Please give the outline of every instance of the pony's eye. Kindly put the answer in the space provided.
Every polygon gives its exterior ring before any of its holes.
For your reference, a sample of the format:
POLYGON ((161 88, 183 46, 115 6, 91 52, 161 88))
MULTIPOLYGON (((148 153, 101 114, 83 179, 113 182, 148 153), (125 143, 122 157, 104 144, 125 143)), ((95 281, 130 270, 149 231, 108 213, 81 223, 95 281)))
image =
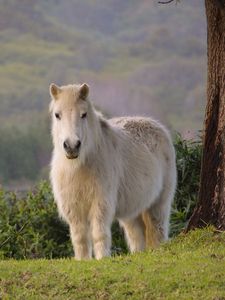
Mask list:
POLYGON ((81 116, 82 119, 86 118, 87 114, 88 113, 83 113, 81 116))
POLYGON ((61 118, 59 113, 55 113, 55 116, 59 121, 61 118))

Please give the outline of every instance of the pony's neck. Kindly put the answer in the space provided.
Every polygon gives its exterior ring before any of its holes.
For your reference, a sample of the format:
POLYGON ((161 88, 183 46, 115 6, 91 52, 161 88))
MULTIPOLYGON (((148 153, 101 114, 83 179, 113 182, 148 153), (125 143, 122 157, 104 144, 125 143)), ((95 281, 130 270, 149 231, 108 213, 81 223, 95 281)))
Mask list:
POLYGON ((92 107, 92 114, 91 127, 93 128, 90 128, 92 132, 92 144, 85 158, 85 164, 86 162, 89 166, 90 165, 94 164, 97 157, 100 158, 103 154, 103 152, 107 143, 107 131, 110 130, 110 126, 106 119, 98 112, 92 107))

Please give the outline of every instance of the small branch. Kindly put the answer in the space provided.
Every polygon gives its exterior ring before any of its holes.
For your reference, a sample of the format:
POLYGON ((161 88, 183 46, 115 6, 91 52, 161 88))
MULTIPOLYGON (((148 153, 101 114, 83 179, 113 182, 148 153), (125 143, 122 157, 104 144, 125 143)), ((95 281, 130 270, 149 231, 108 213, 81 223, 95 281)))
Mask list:
POLYGON ((9 236, 0 246, 1 249, 11 238, 11 236, 9 236))
MULTIPOLYGON (((23 224, 21 228, 17 231, 17 234, 20 234, 28 223, 29 222, 27 222, 23 224)), ((1 245, 0 243, 0 249, 13 237, 9 236, 1 245)))
POLYGON ((158 1, 158 4, 168 4, 173 2, 175 0, 169 0, 165 1, 158 1))

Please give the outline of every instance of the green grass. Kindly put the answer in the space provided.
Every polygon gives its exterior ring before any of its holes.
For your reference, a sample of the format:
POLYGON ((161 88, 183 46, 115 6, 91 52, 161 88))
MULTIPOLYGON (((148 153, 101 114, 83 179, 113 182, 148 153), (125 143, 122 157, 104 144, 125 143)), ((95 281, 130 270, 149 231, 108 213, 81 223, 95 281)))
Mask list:
POLYGON ((13 260, 0 261, 0 299, 123 299, 215 299, 225 299, 225 233, 220 233, 210 228, 202 230, 197 230, 185 235, 181 235, 156 250, 132 255, 112 257, 97 261, 96 260, 79 262, 72 259, 50 260, 24 260, 19 261, 13 260))

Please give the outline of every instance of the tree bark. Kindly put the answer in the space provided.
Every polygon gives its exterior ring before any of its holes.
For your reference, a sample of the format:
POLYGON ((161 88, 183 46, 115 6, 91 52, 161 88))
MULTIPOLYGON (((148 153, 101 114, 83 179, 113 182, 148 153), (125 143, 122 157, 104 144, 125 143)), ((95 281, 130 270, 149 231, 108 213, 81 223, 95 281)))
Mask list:
POLYGON ((207 80, 207 102, 205 118, 205 127, 203 141, 203 152, 199 196, 198 203, 189 222, 187 230, 197 227, 203 227, 209 224, 213 225, 218 229, 225 230, 225 5, 224 0, 205 0, 207 23, 208 79, 207 80))

